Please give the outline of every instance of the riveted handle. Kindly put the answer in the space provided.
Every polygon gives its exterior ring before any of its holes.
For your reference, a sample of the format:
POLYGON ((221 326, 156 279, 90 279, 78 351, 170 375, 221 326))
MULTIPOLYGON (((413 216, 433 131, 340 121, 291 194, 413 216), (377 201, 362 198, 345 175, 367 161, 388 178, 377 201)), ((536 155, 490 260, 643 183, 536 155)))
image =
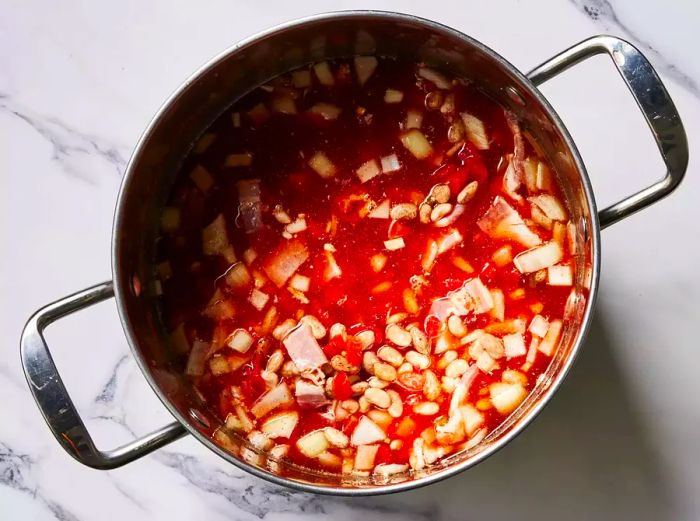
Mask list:
POLYGON ((602 229, 658 201, 673 191, 681 182, 686 172, 688 161, 688 147, 685 131, 675 106, 661 80, 650 63, 639 50, 626 41, 612 36, 600 35, 591 38, 577 44, 543 63, 528 73, 528 77, 535 85, 539 85, 587 58, 600 54, 608 54, 628 87, 644 116, 656 142, 667 170, 665 176, 658 182, 600 211, 598 215, 602 229))
POLYGON ((47 305, 36 312, 28 321, 22 333, 20 349, 22 363, 26 378, 34 398, 51 431, 61 445, 73 458, 90 467, 98 469, 112 469, 133 461, 181 437, 187 432, 179 422, 174 422, 114 450, 104 451, 97 449, 70 397, 59 375, 43 335, 45 328, 53 322, 70 314, 114 296, 112 282, 108 281, 94 286, 47 305))

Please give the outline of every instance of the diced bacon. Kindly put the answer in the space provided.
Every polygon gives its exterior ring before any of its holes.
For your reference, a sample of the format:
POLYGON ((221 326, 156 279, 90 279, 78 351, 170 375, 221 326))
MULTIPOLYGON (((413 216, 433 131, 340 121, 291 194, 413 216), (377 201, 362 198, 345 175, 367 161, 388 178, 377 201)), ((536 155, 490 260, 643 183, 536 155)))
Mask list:
POLYGON ((264 416, 273 410, 279 407, 291 405, 295 401, 286 383, 282 382, 258 399, 251 409, 252 414, 259 418, 264 416))
POLYGON ((504 346, 505 352, 505 356, 508 358, 512 358, 525 355, 527 351, 524 341, 522 333, 514 333, 512 334, 506 335, 502 338, 504 346))
POLYGON ((518 175, 514 166, 514 162, 512 158, 510 158, 503 177, 503 189, 512 199, 518 201, 522 200, 522 196, 517 193, 522 184, 521 179, 518 175))
POLYGON ((453 304, 451 300, 447 297, 446 297, 436 299, 432 302, 430 310, 429 315, 434 316, 441 322, 445 322, 450 315, 455 313, 455 309, 453 304))
POLYGON ((513 209, 502 197, 497 196, 492 204, 486 212, 479 220, 477 224, 483 232, 494 238, 512 240, 521 244, 526 247, 530 248, 538 245, 542 243, 540 237, 536 234, 527 226, 518 212, 513 209))
POLYGON ((297 327, 288 333, 282 341, 289 355, 296 366, 301 371, 317 368, 328 362, 326 357, 312 333, 311 329, 307 323, 300 323, 297 327))
POLYGON ((465 128, 467 139, 476 146, 477 149, 482 150, 489 150, 489 141, 483 121, 476 117, 465 112, 460 114, 465 128))
POLYGON ((506 120, 510 129, 513 134, 514 144, 514 150, 512 159, 512 163, 514 168, 516 177, 521 184, 525 178, 524 160, 525 162, 525 144, 517 117, 512 113, 508 111, 505 111, 506 120))
POLYGON ((299 268, 303 264, 308 260, 309 256, 308 250, 304 243, 296 239, 282 241, 278 246, 267 258, 263 264, 262 268, 274 284, 278 287, 284 286, 287 281, 299 268))
POLYGON ((552 241, 536 247, 516 255, 513 262, 516 268, 522 273, 530 273, 545 269, 559 262, 563 256, 563 252, 561 246, 556 242, 552 241))
POLYGON ((374 422, 368 416, 362 416, 359 421, 352 434, 350 442, 354 446, 369 445, 383 440, 386 436, 385 432, 374 422))
POLYGON ((487 288, 478 277, 469 280, 464 285, 464 287, 471 297, 473 304, 475 313, 484 313, 489 311, 493 306, 493 300, 491 294, 487 288))
POLYGON ((321 386, 316 385, 301 378, 298 378, 295 384, 295 394, 299 407, 304 408, 317 408, 329 403, 321 386))

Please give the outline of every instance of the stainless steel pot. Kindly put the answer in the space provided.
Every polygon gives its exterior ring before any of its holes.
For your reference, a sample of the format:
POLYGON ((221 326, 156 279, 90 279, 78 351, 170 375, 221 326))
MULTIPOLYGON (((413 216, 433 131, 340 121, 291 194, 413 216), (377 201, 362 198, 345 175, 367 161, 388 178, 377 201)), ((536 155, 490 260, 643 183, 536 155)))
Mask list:
POLYGON ((324 14, 282 25, 248 39, 222 53, 189 78, 163 106, 140 139, 124 176, 113 225, 112 262, 113 279, 59 300, 40 309, 27 322, 21 340, 21 359, 31 391, 52 433, 68 453, 83 464, 100 469, 110 469, 128 463, 189 433, 218 455, 242 469, 276 483, 311 492, 356 495, 394 492, 425 485, 455 474, 478 463, 514 438, 548 402, 570 369, 588 329, 597 292, 600 256, 599 231, 664 197, 677 187, 685 174, 688 158, 687 142, 681 120, 663 84, 645 57, 629 43, 611 36, 595 36, 572 47, 524 75, 494 51, 466 35, 432 21, 390 12, 355 11, 324 14), (239 457, 243 442, 234 436, 221 447, 209 435, 220 423, 204 406, 195 390, 171 367, 154 291, 154 246, 158 230, 159 214, 180 161, 200 133, 237 98, 272 77, 314 61, 360 54, 377 54, 417 61, 469 78, 493 98, 518 115, 524 130, 533 136, 559 177, 576 227, 576 296, 569 302, 562 341, 543 380, 508 420, 476 447, 450 457, 424 471, 388 478, 343 478, 257 457, 257 463, 248 463, 239 457), (42 334, 45 328, 55 320, 111 297, 115 296, 120 317, 133 354, 149 384, 177 421, 115 450, 101 451, 95 446, 61 380, 42 334), (607 53, 644 114, 667 168, 665 176, 655 184, 598 212, 583 162, 563 123, 536 86, 593 55, 607 53))

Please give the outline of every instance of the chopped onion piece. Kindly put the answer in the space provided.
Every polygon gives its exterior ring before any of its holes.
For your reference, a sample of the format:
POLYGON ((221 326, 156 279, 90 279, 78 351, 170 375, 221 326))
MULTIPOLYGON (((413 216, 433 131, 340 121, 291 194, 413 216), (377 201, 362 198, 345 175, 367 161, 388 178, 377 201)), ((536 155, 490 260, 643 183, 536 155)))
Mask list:
POLYGON ((210 173, 202 165, 198 165, 190 172, 190 178, 200 191, 206 194, 213 184, 214 180, 210 173))
POLYGON ((513 261, 516 268, 522 273, 532 273, 549 267, 559 262, 563 256, 563 252, 561 246, 556 242, 551 241, 542 245, 527 250, 515 256, 513 261))
POLYGON ((381 219, 389 219, 390 213, 390 199, 386 199, 383 201, 367 215, 368 218, 381 219))
POLYGON ((421 128, 422 123, 423 119, 423 112, 413 109, 409 109, 407 112, 404 128, 407 130, 412 129, 417 129, 421 128))
POLYGON ((550 219, 558 221, 566 221, 568 217, 565 209, 561 202, 554 196, 549 194, 542 194, 528 198, 530 202, 538 207, 550 219))
POLYGON ((250 304, 254 307, 260 312, 266 305, 269 300, 269 295, 261 291, 256 288, 254 288, 251 293, 249 299, 250 304))
POLYGON ((491 316, 500 321, 503 321, 505 317, 505 301, 503 292, 499 289, 494 289, 490 291, 493 302, 493 307, 489 312, 491 316))
POLYGON ((200 376, 204 374, 206 359, 211 346, 207 343, 200 340, 195 340, 189 355, 185 371, 186 374, 192 376, 200 376))
POLYGON ((179 226, 180 222, 180 212, 179 208, 175 207, 164 207, 162 212, 160 221, 161 229, 165 232, 173 232, 177 230, 179 226))
POLYGON ((485 420, 484 415, 473 406, 467 403, 466 405, 460 406, 459 409, 467 436, 472 437, 483 424, 485 420))
POLYGON ((203 253, 206 255, 213 255, 222 254, 229 245, 225 221, 223 214, 219 214, 213 221, 202 230, 202 243, 203 253))
POLYGON ((235 308, 232 302, 226 299, 220 289, 216 289, 210 300, 205 307, 203 314, 218 321, 220 321, 232 318, 235 314, 235 308))
POLYGON ((320 83, 323 85, 329 86, 334 85, 334 78, 331 69, 326 61, 314 64, 313 68, 320 83))
POLYGON ((544 338, 548 330, 549 326, 549 321, 545 318, 538 314, 533 317, 529 326, 528 331, 537 337, 544 338))
POLYGON ((328 103, 321 102, 314 105, 309 109, 309 112, 316 114, 320 116, 325 120, 334 120, 338 118, 341 112, 341 110, 338 106, 328 103))
MULTIPOLYGON (((266 121, 269 117, 269 111, 263 103, 259 103, 250 109, 247 113, 255 125, 260 125, 266 121)), ((235 125, 235 119, 234 121, 234 127, 235 125)))
POLYGON ((282 341, 290 357, 298 369, 302 371, 319 367, 328 361, 325 355, 313 334, 309 325, 305 323, 301 323, 286 335, 282 341))
POLYGON ((371 470, 374 466, 374 462, 380 445, 362 445, 357 448, 354 461, 354 469, 360 471, 366 471, 371 470))
POLYGON ((392 155, 385 156, 381 158, 381 165, 383 173, 389 173, 397 171, 401 168, 401 165, 396 154, 390 154, 392 155))
POLYGON ((244 262, 248 265, 250 265, 257 259, 258 255, 256 251, 252 248, 248 248, 243 252, 242 257, 244 262))
POLYGON ((259 418, 264 416, 273 410, 280 407, 292 405, 294 403, 294 399, 286 383, 282 382, 268 392, 259 399, 256 402, 251 408, 251 413, 259 418))
POLYGON ((391 239, 384 241, 384 245, 387 250, 392 251, 404 248, 405 244, 403 238, 399 237, 397 238, 391 239))
POLYGON ((547 268, 548 284, 554 286, 571 286, 573 283, 573 272, 570 265, 554 265, 547 268))
POLYGON ((355 447, 372 444, 383 440, 386 436, 385 432, 373 421, 368 416, 362 416, 360 419, 351 436, 350 443, 355 447))
POLYGON ((387 256, 382 253, 378 253, 371 257, 370 262, 372 269, 377 273, 381 272, 384 268, 388 259, 387 256))
POLYGON ((538 346, 538 350, 547 356, 551 356, 558 344, 559 339, 562 327, 562 320, 551 320, 548 330, 545 336, 538 346))
POLYGON ((529 193, 537 193, 537 165, 539 161, 535 158, 529 156, 523 163, 524 173, 525 175, 523 180, 529 193))
POLYGON ((176 353, 181 354, 186 354, 190 352, 191 348, 190 344, 185 331, 184 323, 180 323, 169 335, 169 341, 170 345, 176 353))
POLYGON ((324 153, 319 151, 314 154, 307 164, 321 177, 325 179, 334 177, 337 171, 336 167, 324 153))
POLYGON ((304 292, 308 292, 310 287, 310 283, 311 279, 309 277, 299 274, 295 274, 291 279, 290 283, 290 287, 298 291, 304 292))
POLYGON ((231 114, 232 123, 234 127, 235 128, 239 128, 241 125, 241 121, 240 114, 239 112, 235 112, 231 114))
POLYGON ((491 401, 498 412, 505 415, 510 413, 517 408, 527 395, 526 389, 519 383, 514 383, 494 382, 489 387, 491 401))
POLYGON ((381 174, 382 171, 379 166, 378 162, 374 159, 373 159, 366 162, 359 167, 356 171, 357 176, 362 184, 368 181, 381 174))
POLYGON ((441 218, 434 223, 435 226, 440 228, 448 226, 453 224, 466 210, 466 205, 457 203, 459 204, 455 204, 453 210, 447 215, 441 218))
POLYGON ((522 200, 522 196, 517 193, 522 184, 521 180, 514 165, 514 159, 511 157, 506 168, 503 178, 503 189, 513 200, 518 201, 522 200))
POLYGON ((372 56, 357 56, 354 60, 355 68, 359 84, 363 86, 366 82, 374 72, 378 64, 376 57, 372 56))
POLYGON ((508 204, 504 198, 497 196, 492 204, 483 216, 478 220, 477 224, 482 231, 494 238, 506 239, 513 240, 529 248, 536 246, 542 243, 540 237, 531 230, 525 223, 519 213, 508 204))
POLYGON ((505 350, 505 355, 507 358, 511 358, 525 355, 527 351, 524 341, 522 333, 514 333, 512 334, 506 335, 502 338, 505 350))
POLYGON ((324 279, 326 282, 342 275, 342 271, 337 262, 334 256, 332 251, 325 250, 324 253, 326 261, 326 265, 324 271, 324 279))
POLYGON ((317 430, 303 436, 297 440, 296 445, 298 450, 305 456, 311 458, 316 458, 327 450, 330 446, 323 430, 317 430))
POLYGON ((252 280, 250 273, 244 263, 240 262, 237 262, 230 267, 224 275, 224 280, 229 287, 240 292, 240 291, 247 290, 251 284, 252 280))
POLYGON ((283 240, 273 252, 268 257, 263 264, 262 268, 273 283, 278 287, 284 286, 287 281, 299 268, 303 264, 309 259, 309 253, 307 247, 300 241, 296 239, 290 240, 283 240))
POLYGON ((446 90, 451 88, 451 83, 445 76, 438 72, 434 70, 427 67, 420 67, 418 70, 418 75, 424 79, 431 82, 440 89, 446 90))
POLYGON ((442 254, 448 251, 461 243, 464 239, 460 232, 456 229, 452 229, 449 233, 441 237, 437 241, 437 253, 442 254))
POLYGON ((296 105, 294 100, 289 94, 283 94, 285 95, 274 96, 271 101, 271 104, 273 111, 283 114, 292 115, 297 113, 296 105))
POLYGON ((293 85, 297 88, 306 88, 312 86, 311 73, 309 70, 298 70, 291 73, 293 85))
POLYGON ((286 231, 291 234, 296 234, 306 230, 307 226, 306 220, 304 216, 300 214, 294 221, 288 224, 285 228, 286 231))
POLYGON ((510 130, 513 134, 514 146, 514 150, 512 158, 512 163, 519 183, 522 183, 525 178, 524 164, 525 158, 525 144, 519 124, 518 120, 516 115, 509 111, 505 111, 505 117, 510 130))
POLYGON ((465 127, 467 139, 480 150, 489 150, 489 139, 483 121, 476 117, 465 112, 466 113, 461 113, 461 118, 465 127))
POLYGON ((210 133, 206 133, 202 135, 193 148, 193 152, 196 154, 201 154, 205 152, 216 139, 216 134, 210 133))
POLYGON ((405 464, 387 463, 382 463, 377 465, 374 469, 375 473, 384 476, 390 476, 396 474, 405 472, 408 470, 409 466, 405 464))
POLYGON ((263 433, 269 438, 290 438, 299 420, 299 414, 295 411, 285 411, 269 417, 263 422, 260 428, 263 433))
POLYGON ((226 156, 226 160, 224 164, 229 167, 244 166, 250 166, 253 161, 253 154, 248 152, 244 152, 241 154, 230 154, 226 156))
POLYGON ((401 91, 393 89, 387 89, 385 93, 384 98, 385 103, 390 104, 395 104, 400 103, 403 99, 404 93, 401 91))
POLYGON ((244 354, 249 350, 253 343, 253 337, 246 329, 238 328, 230 335, 226 342, 229 347, 235 351, 244 354))
POLYGON ((400 135, 400 139, 405 148, 409 150, 417 159, 424 159, 432 155, 433 149, 430 143, 424 135, 417 129, 410 129, 400 135))
POLYGON ((312 383, 300 378, 295 382, 295 394, 299 408, 318 408, 328 403, 323 387, 312 383))
POLYGON ((537 172, 536 185, 539 190, 544 191, 551 191, 552 187, 552 178, 551 173, 549 169, 545 163, 539 161, 537 168, 537 172))

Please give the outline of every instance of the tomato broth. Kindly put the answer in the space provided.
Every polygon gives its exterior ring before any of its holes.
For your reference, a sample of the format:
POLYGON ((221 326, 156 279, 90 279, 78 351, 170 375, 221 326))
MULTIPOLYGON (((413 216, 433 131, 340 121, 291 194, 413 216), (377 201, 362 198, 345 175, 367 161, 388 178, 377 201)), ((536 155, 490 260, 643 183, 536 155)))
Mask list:
POLYGON ((383 474, 422 469, 445 456, 475 446, 522 403, 548 365, 559 343, 565 306, 573 285, 572 228, 554 174, 521 132, 517 118, 464 80, 449 77, 421 65, 368 56, 315 64, 277 78, 245 95, 211 125, 184 161, 162 216, 157 268, 163 319, 169 331, 174 355, 224 426, 213 435, 220 441, 233 432, 246 437, 255 450, 244 450, 243 459, 258 463, 261 451, 316 469, 354 475, 383 474))

